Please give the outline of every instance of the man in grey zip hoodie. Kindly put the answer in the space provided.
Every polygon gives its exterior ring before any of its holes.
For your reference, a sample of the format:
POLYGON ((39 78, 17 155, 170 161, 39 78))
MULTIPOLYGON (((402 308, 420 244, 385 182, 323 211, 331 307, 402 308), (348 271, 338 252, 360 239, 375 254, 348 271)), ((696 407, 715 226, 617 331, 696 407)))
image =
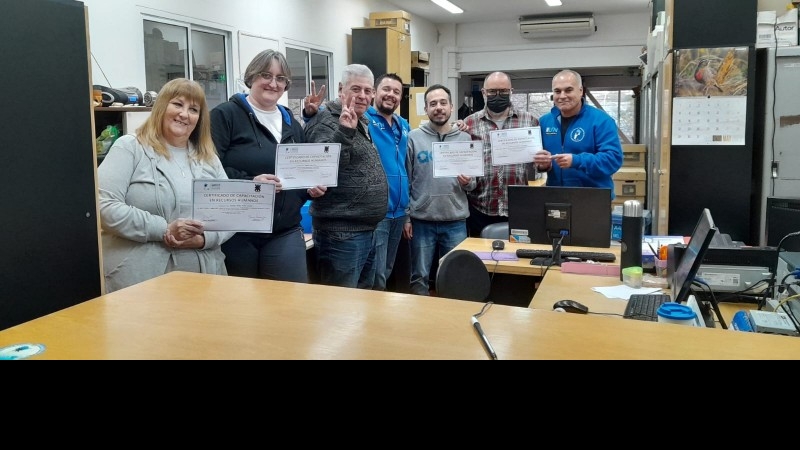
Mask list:
POLYGON ((411 259, 411 294, 429 295, 429 278, 433 257, 439 258, 454 248, 467 237, 466 219, 469 215, 467 192, 475 188, 476 182, 473 177, 462 175, 449 178, 434 178, 433 167, 433 144, 437 142, 471 141, 470 135, 451 126, 450 120, 453 110, 451 92, 447 87, 437 84, 429 87, 424 94, 425 110, 430 121, 409 133, 407 167, 410 188, 409 219, 404 228, 404 236, 410 241, 411 259))

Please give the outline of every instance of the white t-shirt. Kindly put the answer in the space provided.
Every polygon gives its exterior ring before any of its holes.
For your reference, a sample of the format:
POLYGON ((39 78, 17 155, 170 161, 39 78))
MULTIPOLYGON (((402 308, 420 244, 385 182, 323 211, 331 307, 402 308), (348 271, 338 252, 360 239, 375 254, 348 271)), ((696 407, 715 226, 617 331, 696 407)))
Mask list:
POLYGON ((253 109, 257 119, 263 125, 270 131, 278 142, 281 142, 282 132, 282 116, 280 111, 277 107, 272 111, 267 111, 257 108, 253 103, 248 101, 253 109))

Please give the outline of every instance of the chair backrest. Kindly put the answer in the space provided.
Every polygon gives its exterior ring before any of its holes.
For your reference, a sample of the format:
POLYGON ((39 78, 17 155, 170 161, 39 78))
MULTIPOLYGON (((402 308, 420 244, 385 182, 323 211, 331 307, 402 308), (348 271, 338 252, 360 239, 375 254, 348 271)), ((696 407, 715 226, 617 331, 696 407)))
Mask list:
POLYGON ((500 222, 496 223, 490 224, 483 228, 480 234, 480 238, 491 239, 501 239, 508 240, 510 235, 508 222, 500 222))
POLYGON ((489 273, 483 261, 472 251, 461 249, 457 249, 448 253, 441 259, 436 278, 436 288, 437 296, 456 299, 482 302, 486 300, 490 293, 491 283, 489 273))

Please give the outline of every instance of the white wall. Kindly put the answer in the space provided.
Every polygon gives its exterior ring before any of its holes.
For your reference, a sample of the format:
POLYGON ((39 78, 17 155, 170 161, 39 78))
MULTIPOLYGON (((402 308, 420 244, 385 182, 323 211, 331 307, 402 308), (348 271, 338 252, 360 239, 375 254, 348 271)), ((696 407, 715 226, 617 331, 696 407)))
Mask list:
POLYGON ((578 70, 582 68, 621 67, 638 67, 640 63, 638 57, 646 45, 650 22, 649 12, 611 15, 595 15, 596 33, 590 36, 543 40, 531 40, 520 37, 517 20, 473 23, 456 25, 440 25, 437 51, 432 54, 438 57, 431 64, 431 80, 447 85, 453 92, 468 91, 469 78, 464 75, 497 71, 509 72, 569 68, 578 70))
MULTIPOLYGON (((286 41, 301 43, 310 47, 332 52, 334 56, 334 80, 338 81, 342 68, 349 63, 351 28, 368 26, 369 13, 373 11, 389 11, 398 9, 395 5, 375 0, 119 0, 82 0, 88 9, 91 52, 94 56, 92 71, 94 84, 109 85, 116 87, 135 86, 143 90, 145 83, 145 72, 142 23, 143 14, 178 20, 232 32, 232 80, 239 77, 238 46, 236 36, 240 32, 277 39, 280 43, 279 50, 285 51, 286 41)), ((411 49, 424 51, 435 46, 437 33, 434 24, 412 15, 411 30, 411 49)))
MULTIPOLYGON (((402 8, 392 3, 374 0, 82 0, 88 8, 91 51, 96 59, 93 63, 93 83, 117 87, 134 86, 144 88, 145 79, 142 19, 144 14, 189 22, 231 32, 233 38, 231 80, 239 77, 237 33, 241 32, 277 39, 283 52, 287 41, 332 52, 334 56, 334 80, 338 81, 342 68, 349 63, 351 28, 367 26, 370 11, 390 11, 402 8)), ((638 66, 638 56, 646 42, 650 18, 648 13, 595 16, 597 31, 593 36, 552 41, 528 40, 519 37, 517 21, 435 25, 413 14, 411 22, 411 49, 431 52, 429 83, 443 83, 458 93, 458 80, 464 74, 485 72, 564 68, 638 66)))

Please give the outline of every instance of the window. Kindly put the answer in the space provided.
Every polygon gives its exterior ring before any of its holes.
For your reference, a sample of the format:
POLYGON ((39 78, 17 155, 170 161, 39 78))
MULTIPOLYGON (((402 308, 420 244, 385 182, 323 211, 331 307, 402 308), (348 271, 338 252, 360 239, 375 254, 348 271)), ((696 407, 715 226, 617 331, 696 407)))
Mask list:
MULTIPOLYGON (((587 95, 587 100, 594 106, 602 109, 614 119, 620 132, 626 136, 630 142, 636 142, 636 99, 632 90, 616 90, 596 91, 592 90, 591 95, 597 100, 598 104, 592 104, 590 99, 587 95)), ((550 112, 553 105, 551 98, 551 92, 537 92, 519 93, 515 92, 512 96, 512 102, 515 108, 526 110, 538 117, 550 112)))
POLYGON ((195 80, 203 86, 210 109, 227 100, 229 96, 228 74, 229 34, 223 31, 215 30, 177 21, 143 20, 146 75, 146 90, 158 92, 168 80, 184 77, 195 80))
POLYGON ((316 89, 319 90, 322 85, 326 85, 326 97, 331 99, 331 93, 337 91, 331 76, 332 57, 331 53, 308 48, 303 48, 293 45, 286 45, 286 57, 292 72, 292 84, 288 93, 288 100, 289 108, 302 124, 301 114, 302 102, 304 98, 310 91, 310 83, 312 79, 315 83, 316 89))

